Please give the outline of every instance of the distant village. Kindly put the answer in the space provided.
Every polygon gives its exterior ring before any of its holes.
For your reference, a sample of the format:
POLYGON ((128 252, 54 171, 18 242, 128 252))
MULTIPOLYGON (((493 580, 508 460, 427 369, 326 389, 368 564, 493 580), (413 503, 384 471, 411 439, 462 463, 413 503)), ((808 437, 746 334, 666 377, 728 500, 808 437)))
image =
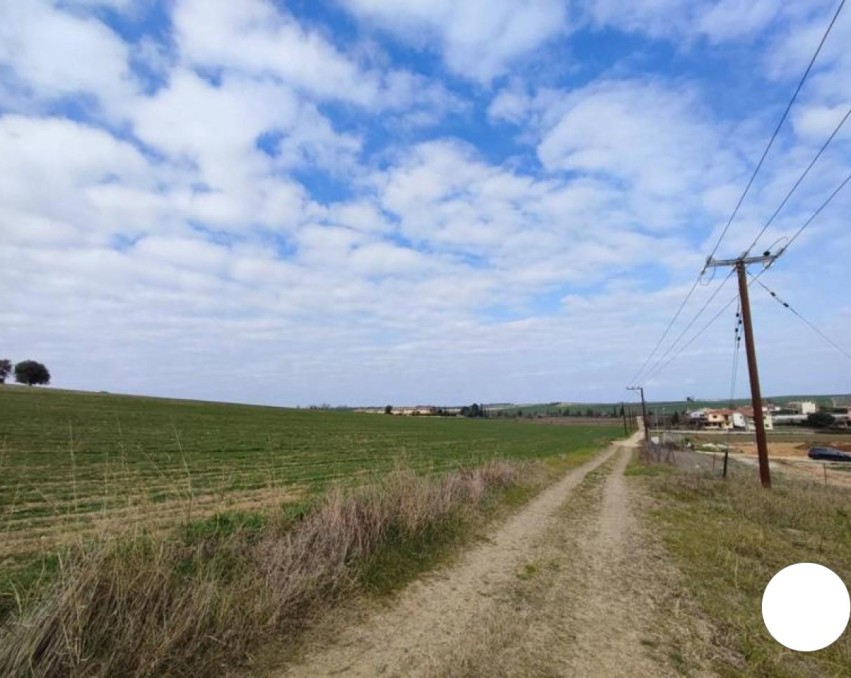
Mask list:
MULTIPOLYGON (((491 405, 474 404, 470 406, 454 407, 444 407, 428 405, 371 407, 354 408, 359 412, 399 416, 464 417, 523 417, 528 418, 569 417, 624 417, 623 406, 612 405, 610 409, 594 409, 555 403, 542 412, 523 411, 522 407, 509 404, 491 405)), ((726 431, 754 431, 754 412, 752 407, 720 408, 704 407, 679 411, 675 409, 655 407, 651 405, 648 410, 649 424, 655 428, 679 428, 726 431)), ((791 401, 780 404, 766 403, 763 407, 763 419, 766 430, 772 430, 777 426, 812 425, 841 426, 848 427, 851 420, 851 401, 839 401, 834 399, 831 405, 821 405, 812 400, 791 401)), ((628 417, 639 413, 632 407, 625 412, 628 417)))
MULTIPOLYGON (((792 401, 779 405, 768 403, 763 406, 763 418, 766 431, 780 425, 804 425, 819 420, 819 413, 833 419, 824 421, 833 425, 848 426, 851 413, 851 406, 844 405, 835 407, 819 407, 814 401, 792 401)), ((754 409, 747 406, 734 409, 723 408, 719 409, 706 408, 688 411, 686 424, 690 427, 708 430, 738 430, 749 431, 754 430, 754 409)))

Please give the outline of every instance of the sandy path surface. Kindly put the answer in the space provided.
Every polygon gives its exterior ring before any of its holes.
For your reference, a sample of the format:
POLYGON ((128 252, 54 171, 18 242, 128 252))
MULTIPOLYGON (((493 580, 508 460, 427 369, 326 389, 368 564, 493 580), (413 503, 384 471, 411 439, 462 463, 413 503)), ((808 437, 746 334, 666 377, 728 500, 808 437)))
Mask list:
POLYGON ((388 607, 369 610, 354 624, 345 625, 333 643, 308 650, 298 663, 287 667, 279 676, 478 676, 482 675, 649 676, 677 675, 671 662, 688 665, 692 675, 709 675, 702 670, 701 633, 690 620, 699 616, 683 602, 675 572, 667 565, 660 547, 647 541, 644 528, 638 525, 631 491, 623 474, 632 448, 621 442, 558 481, 497 530, 490 541, 467 552, 457 563, 410 585, 388 607))

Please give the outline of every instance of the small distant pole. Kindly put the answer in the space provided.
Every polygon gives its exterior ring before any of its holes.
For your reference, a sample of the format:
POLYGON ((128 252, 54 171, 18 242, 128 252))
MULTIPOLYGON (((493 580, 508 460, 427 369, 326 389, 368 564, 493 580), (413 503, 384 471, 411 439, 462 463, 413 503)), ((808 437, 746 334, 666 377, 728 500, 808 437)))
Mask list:
POLYGON ((643 387, 641 386, 637 386, 635 387, 627 387, 627 390, 636 391, 640 393, 642 408, 642 416, 645 438, 648 444, 650 443, 649 424, 643 387))

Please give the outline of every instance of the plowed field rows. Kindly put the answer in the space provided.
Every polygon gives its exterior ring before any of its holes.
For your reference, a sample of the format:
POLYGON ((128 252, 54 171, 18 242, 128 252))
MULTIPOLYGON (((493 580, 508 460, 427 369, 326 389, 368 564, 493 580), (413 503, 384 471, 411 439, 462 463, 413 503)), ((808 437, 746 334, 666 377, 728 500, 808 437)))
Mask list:
POLYGON ((619 426, 534 426, 517 422, 374 415, 340 411, 288 409, 0 386, 0 569, 48 552, 79 537, 137 528, 159 528, 229 510, 250 510, 295 501, 321 489, 330 481, 362 482, 372 475, 384 473, 401 463, 423 472, 438 472, 495 458, 537 458, 598 446, 619 433, 619 426))

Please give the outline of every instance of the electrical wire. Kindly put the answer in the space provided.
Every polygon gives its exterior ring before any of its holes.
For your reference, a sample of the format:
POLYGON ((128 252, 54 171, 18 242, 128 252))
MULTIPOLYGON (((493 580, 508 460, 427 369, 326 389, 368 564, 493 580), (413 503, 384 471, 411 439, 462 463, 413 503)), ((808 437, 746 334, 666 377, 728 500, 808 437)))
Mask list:
POLYGON ((735 208, 704 265, 688 292, 652 350, 630 382, 634 384, 642 374, 663 343, 668 334, 694 292, 705 272, 711 259, 717 251, 739 210, 766 158, 776 138, 808 76, 839 15, 845 4, 845 0, 841 1, 821 39, 819 44, 810 61, 768 143, 735 208))
MULTIPOLYGON (((807 67, 769 141, 730 217, 709 256, 709 260, 714 256, 741 206, 777 137, 781 128, 787 117, 790 110, 803 86, 846 1, 842 0, 839 5, 807 67)), ((707 265, 703 269, 704 273, 707 265)))
POLYGON ((788 303, 782 299, 773 291, 760 281, 754 278, 754 281, 758 283, 767 293, 779 303, 790 311, 821 337, 826 342, 841 353, 846 358, 851 362, 851 355, 847 352, 838 344, 825 334, 815 325, 805 318, 788 303))
POLYGON ((851 106, 844 116, 804 171, 786 195, 778 207, 764 225, 756 237, 742 256, 742 258, 747 257, 750 252, 786 204, 835 137, 851 115, 851 106))
POLYGON ((633 384, 637 383, 638 379, 642 374, 650 361, 659 349, 670 331, 675 322, 682 312, 686 304, 694 292, 702 276, 698 275, 670 322, 668 324, 663 333, 652 350, 639 369, 632 378, 629 383, 633 384))
MULTIPOLYGON (((784 253, 788 248, 801 234, 819 215, 845 186, 851 181, 851 173, 846 177, 810 217, 778 252, 776 258, 784 253)), ((775 257, 774 261, 770 262, 767 267, 768 268, 776 261, 775 257)))
POLYGON ((645 379, 649 379, 650 376, 658 372, 657 368, 667 357, 674 349, 683 337, 699 318, 705 310, 718 294, 735 272, 733 268, 702 306, 680 333, 656 362, 649 372, 645 375, 645 379))
MULTIPOLYGON (((769 270, 776 261, 801 234, 819 215, 851 180, 850 173, 823 202, 818 208, 802 225, 776 255, 760 272, 755 275, 748 273, 752 279, 747 282, 748 286, 769 270)), ((645 381, 649 380, 664 370, 677 358, 737 300, 738 295, 730 299, 725 306, 720 309, 718 313, 680 348, 676 353, 663 363, 666 356, 678 342, 684 331, 654 366, 644 377, 645 381)), ((692 325, 708 304, 717 294, 733 273, 734 268, 688 325, 686 330, 692 325)), ((816 327, 811 326, 816 332, 821 333, 816 327)), ((798 316, 808 324, 806 320, 796 312, 798 316)), ((844 355, 844 350, 835 345, 844 355)), ((832 343, 828 338, 823 337, 832 343)))
MULTIPOLYGON (((733 297, 693 336, 673 355, 663 364, 654 370, 647 378, 648 380, 663 371, 675 360, 700 336, 728 309, 739 299, 739 294, 733 297)), ((767 265, 755 275, 752 280, 747 282, 748 286, 756 279, 762 276, 768 269, 767 265)))
POLYGON ((648 381, 664 370, 678 357, 701 335, 737 300, 738 295, 731 298, 697 333, 672 356, 663 364, 661 365, 646 377, 648 381))

